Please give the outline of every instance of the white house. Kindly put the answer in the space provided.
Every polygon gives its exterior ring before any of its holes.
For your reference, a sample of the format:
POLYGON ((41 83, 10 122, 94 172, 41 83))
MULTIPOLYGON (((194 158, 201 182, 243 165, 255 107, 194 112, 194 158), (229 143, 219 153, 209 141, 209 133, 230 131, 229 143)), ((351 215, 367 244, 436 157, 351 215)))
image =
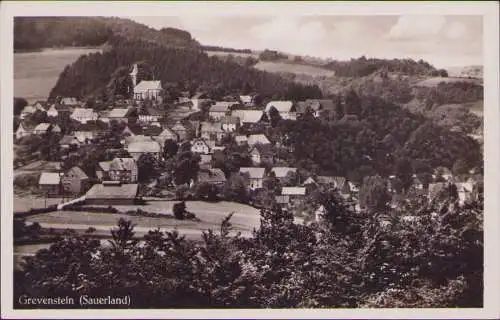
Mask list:
POLYGON ((243 124, 249 123, 250 124, 258 123, 262 118, 264 113, 262 110, 246 110, 239 109, 231 111, 231 116, 236 117, 240 118, 240 122, 243 124))
POLYGON ((214 119, 215 120, 219 120, 228 115, 231 113, 231 107, 235 105, 238 105, 238 102, 233 102, 219 101, 214 104, 214 105, 210 107, 209 112, 209 117, 214 119))
POLYGON ((200 139, 195 139, 192 141, 191 148, 191 152, 199 154, 211 154, 212 152, 213 147, 215 146, 215 142, 213 141, 203 139, 199 138, 200 139))
POLYGON ((161 97, 162 88, 161 81, 156 80, 154 81, 148 81, 144 80, 134 87, 134 99, 139 100, 146 100, 144 99, 156 100, 161 97))
POLYGON ((160 158, 161 150, 161 146, 157 141, 151 140, 145 140, 141 141, 136 141, 132 142, 127 145, 127 150, 130 155, 137 161, 141 155, 145 154, 149 154, 158 159, 160 158))
POLYGON ((226 116, 221 119, 222 126, 222 130, 229 133, 236 131, 239 128, 240 124, 240 120, 238 117, 226 116))
POLYGON ((81 123, 86 123, 89 121, 94 121, 98 120, 99 116, 97 112, 90 108, 75 108, 73 112, 70 117, 75 120, 81 123))
POLYGON ((269 112, 273 106, 277 111, 278 111, 281 117, 281 118, 291 120, 296 120, 296 109, 292 101, 272 101, 267 104, 265 109, 265 113, 269 116, 269 112))
POLYGON ((257 189, 261 189, 263 186, 263 182, 265 170, 265 168, 255 167, 241 167, 239 172, 243 174, 244 175, 248 175, 249 180, 248 183, 248 187, 253 190, 257 189))

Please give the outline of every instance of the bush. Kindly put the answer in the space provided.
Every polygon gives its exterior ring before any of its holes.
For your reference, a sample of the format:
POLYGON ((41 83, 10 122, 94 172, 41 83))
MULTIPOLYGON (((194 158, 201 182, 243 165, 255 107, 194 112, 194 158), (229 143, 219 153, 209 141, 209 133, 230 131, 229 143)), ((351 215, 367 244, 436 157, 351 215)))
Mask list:
POLYGON ((39 176, 38 175, 28 174, 23 174, 25 175, 21 175, 15 176, 14 181, 13 183, 15 188, 16 187, 22 189, 26 189, 34 187, 37 187, 38 185, 39 176))

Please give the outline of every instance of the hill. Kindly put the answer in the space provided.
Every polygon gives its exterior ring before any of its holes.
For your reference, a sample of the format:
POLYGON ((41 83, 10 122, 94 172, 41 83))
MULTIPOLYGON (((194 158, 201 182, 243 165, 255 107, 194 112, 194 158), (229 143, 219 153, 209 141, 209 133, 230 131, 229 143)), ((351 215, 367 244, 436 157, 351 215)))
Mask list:
POLYGON ((102 53, 96 53, 80 57, 77 61, 62 72, 55 86, 51 92, 50 99, 59 96, 76 96, 83 97, 96 94, 104 97, 117 94, 128 95, 130 88, 130 80, 128 76, 132 64, 140 62, 144 71, 143 80, 151 79, 153 75, 165 85, 174 84, 180 89, 193 91, 198 90, 208 91, 214 96, 222 96, 228 94, 258 92, 263 96, 299 100, 309 98, 318 98, 323 95, 318 87, 292 83, 276 75, 243 66, 235 62, 224 61, 216 57, 210 57, 201 51, 167 47, 153 42, 136 40, 117 40, 110 49, 102 53))
POLYGON ((166 46, 190 48, 199 48, 199 43, 192 38, 189 32, 172 28, 165 28, 160 30, 156 30, 128 19, 105 17, 16 17, 14 20, 14 51, 32 51, 47 48, 74 46, 100 46, 110 42, 114 42, 118 38, 147 41, 166 46))
POLYGON ((334 76, 335 74, 333 71, 318 67, 302 63, 287 62, 277 61, 259 61, 254 67, 256 69, 274 73, 285 73, 300 74, 309 75, 314 77, 321 76, 334 76))

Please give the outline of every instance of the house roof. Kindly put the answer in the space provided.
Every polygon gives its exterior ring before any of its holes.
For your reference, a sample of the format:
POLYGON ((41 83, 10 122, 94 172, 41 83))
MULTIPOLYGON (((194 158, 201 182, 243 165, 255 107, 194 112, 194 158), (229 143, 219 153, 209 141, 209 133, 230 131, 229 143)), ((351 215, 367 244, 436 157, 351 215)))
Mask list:
POLYGON ((181 123, 182 122, 179 122, 175 123, 175 125, 171 127, 172 130, 176 132, 181 131, 185 131, 187 130, 186 126, 181 123))
POLYGON ((265 112, 268 113, 271 108, 272 107, 276 108, 276 110, 280 113, 285 112, 289 112, 291 111, 293 106, 293 102, 291 101, 271 101, 266 105, 265 112))
POLYGON ((281 194, 284 195, 305 195, 306 193, 306 188, 304 187, 283 187, 281 191, 281 194))
POLYGON ((238 102, 233 102, 219 101, 210 107, 209 112, 226 112, 230 111, 230 107, 234 105, 238 105, 238 102))
POLYGON ((247 173, 248 173, 251 179, 261 179, 264 177, 265 169, 266 168, 254 167, 241 167, 239 171, 239 172, 244 174, 247 173))
POLYGON ((142 142, 147 141, 145 142, 153 141, 152 137, 151 136, 141 135, 136 135, 134 136, 129 136, 125 138, 125 144, 130 145, 131 143, 142 142))
POLYGON ((108 129, 108 128, 107 124, 101 121, 93 121, 91 122, 83 123, 79 125, 78 126, 74 131, 76 132, 81 131, 103 131, 108 129))
POLYGON ((201 154, 200 157, 200 163, 206 163, 211 162, 212 158, 212 155, 210 154, 201 154))
POLYGON ((273 150, 271 145, 269 144, 255 144, 251 149, 251 153, 256 152, 257 152, 264 155, 272 154, 272 152, 273 150))
POLYGON ((335 184, 336 182, 335 177, 331 176, 317 176, 316 178, 316 182, 319 184, 335 184))
POLYGON ((221 123, 224 124, 239 124, 240 122, 240 118, 235 116, 225 116, 221 119, 221 123))
POLYGON ((71 116, 75 118, 93 118, 95 113, 93 109, 89 108, 75 108, 71 116))
POLYGON ((213 168, 215 169, 200 170, 198 173, 198 182, 214 183, 221 182, 225 182, 226 180, 225 176, 222 170, 217 168, 213 168))
POLYGON ((137 196, 138 186, 137 184, 96 184, 86 193, 86 199, 133 199, 137 196))
POLYGON ((78 99, 74 97, 63 97, 60 102, 61 104, 66 105, 78 105, 79 103, 78 99))
POLYGON ((241 102, 246 103, 251 103, 252 101, 252 96, 248 95, 240 95, 239 98, 241 101, 241 102))
POLYGON ((256 144, 270 144, 270 142, 264 134, 252 134, 247 137, 247 140, 249 145, 252 146, 256 144))
POLYGON ((287 167, 273 167, 271 170, 275 175, 278 178, 284 178, 290 172, 296 173, 297 168, 287 167))
POLYGON ((192 98, 193 99, 199 99, 204 98, 205 95, 206 97, 206 94, 201 92, 198 92, 194 94, 192 98))
POLYGON ((159 136, 163 131, 164 130, 160 127, 153 125, 145 127, 142 128, 142 134, 146 136, 159 136))
POLYGON ((135 159, 131 158, 114 158, 109 165, 109 170, 126 171, 131 171, 135 169, 137 167, 135 159))
POLYGON ((49 127, 50 129, 51 124, 49 123, 41 123, 37 125, 34 129, 36 131, 48 131, 49 127))
POLYGON ((60 145, 64 145, 68 144, 79 143, 78 139, 75 137, 70 135, 66 135, 62 137, 59 142, 60 145))
POLYGON ((159 153, 161 148, 159 143, 155 141, 151 140, 149 141, 137 141, 130 143, 127 147, 127 151, 131 153, 159 153))
POLYGON ((202 122, 201 125, 201 132, 217 133, 221 133, 223 132, 221 123, 219 122, 211 123, 213 122, 202 122))
POLYGON ((33 105, 34 108, 37 104, 41 104, 40 105, 44 110, 48 110, 46 109, 50 108, 50 104, 47 101, 37 100, 33 105))
POLYGON ((260 121, 263 115, 263 111, 261 110, 244 110, 238 109, 240 110, 233 110, 232 112, 232 116, 237 117, 239 117, 241 122, 244 123, 256 123, 260 121))
POLYGON ((111 110, 108 113, 107 117, 112 118, 123 118, 127 117, 129 110, 128 108, 115 108, 111 110))
POLYGON ((79 167, 77 166, 75 166, 66 172, 66 176, 74 176, 81 180, 84 180, 89 178, 85 172, 79 167))
POLYGON ((144 109, 143 108, 144 112, 143 114, 148 115, 160 117, 164 116, 167 112, 166 110, 158 108, 150 107, 144 109))
POLYGON ((144 92, 152 90, 162 90, 161 81, 148 81, 144 80, 135 86, 134 91, 135 92, 144 92))
POLYGON ((312 184, 316 184, 316 182, 313 177, 309 177, 302 183, 305 185, 312 184))
POLYGON ((170 137, 172 136, 177 137, 177 133, 175 132, 171 129, 167 127, 165 127, 161 133, 160 132, 159 137, 170 137))
POLYGON ((110 169, 110 165, 112 161, 102 161, 104 162, 99 162, 98 164, 100 168, 101 169, 106 172, 108 172, 110 169))
POLYGON ((21 113, 34 113, 36 111, 35 107, 31 106, 32 105, 28 105, 26 106, 22 109, 21 113))
POLYGON ((41 185, 58 185, 60 182, 60 173, 54 172, 42 172, 40 176, 39 183, 41 185))

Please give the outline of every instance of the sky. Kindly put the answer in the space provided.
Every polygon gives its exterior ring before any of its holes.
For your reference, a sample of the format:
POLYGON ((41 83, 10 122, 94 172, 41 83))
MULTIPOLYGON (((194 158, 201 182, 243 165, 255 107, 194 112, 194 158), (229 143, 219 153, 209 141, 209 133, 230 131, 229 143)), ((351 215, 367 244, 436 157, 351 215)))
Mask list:
POLYGON ((258 50, 269 49, 278 50, 291 54, 346 60, 362 56, 382 58, 404 58, 423 59, 440 68, 446 67, 482 64, 483 29, 481 16, 435 15, 402 15, 336 16, 331 15, 317 16, 250 16, 246 15, 216 16, 212 15, 198 16, 131 17, 131 19, 157 29, 172 27, 189 31, 194 38, 204 45, 215 45, 233 48, 258 50))

